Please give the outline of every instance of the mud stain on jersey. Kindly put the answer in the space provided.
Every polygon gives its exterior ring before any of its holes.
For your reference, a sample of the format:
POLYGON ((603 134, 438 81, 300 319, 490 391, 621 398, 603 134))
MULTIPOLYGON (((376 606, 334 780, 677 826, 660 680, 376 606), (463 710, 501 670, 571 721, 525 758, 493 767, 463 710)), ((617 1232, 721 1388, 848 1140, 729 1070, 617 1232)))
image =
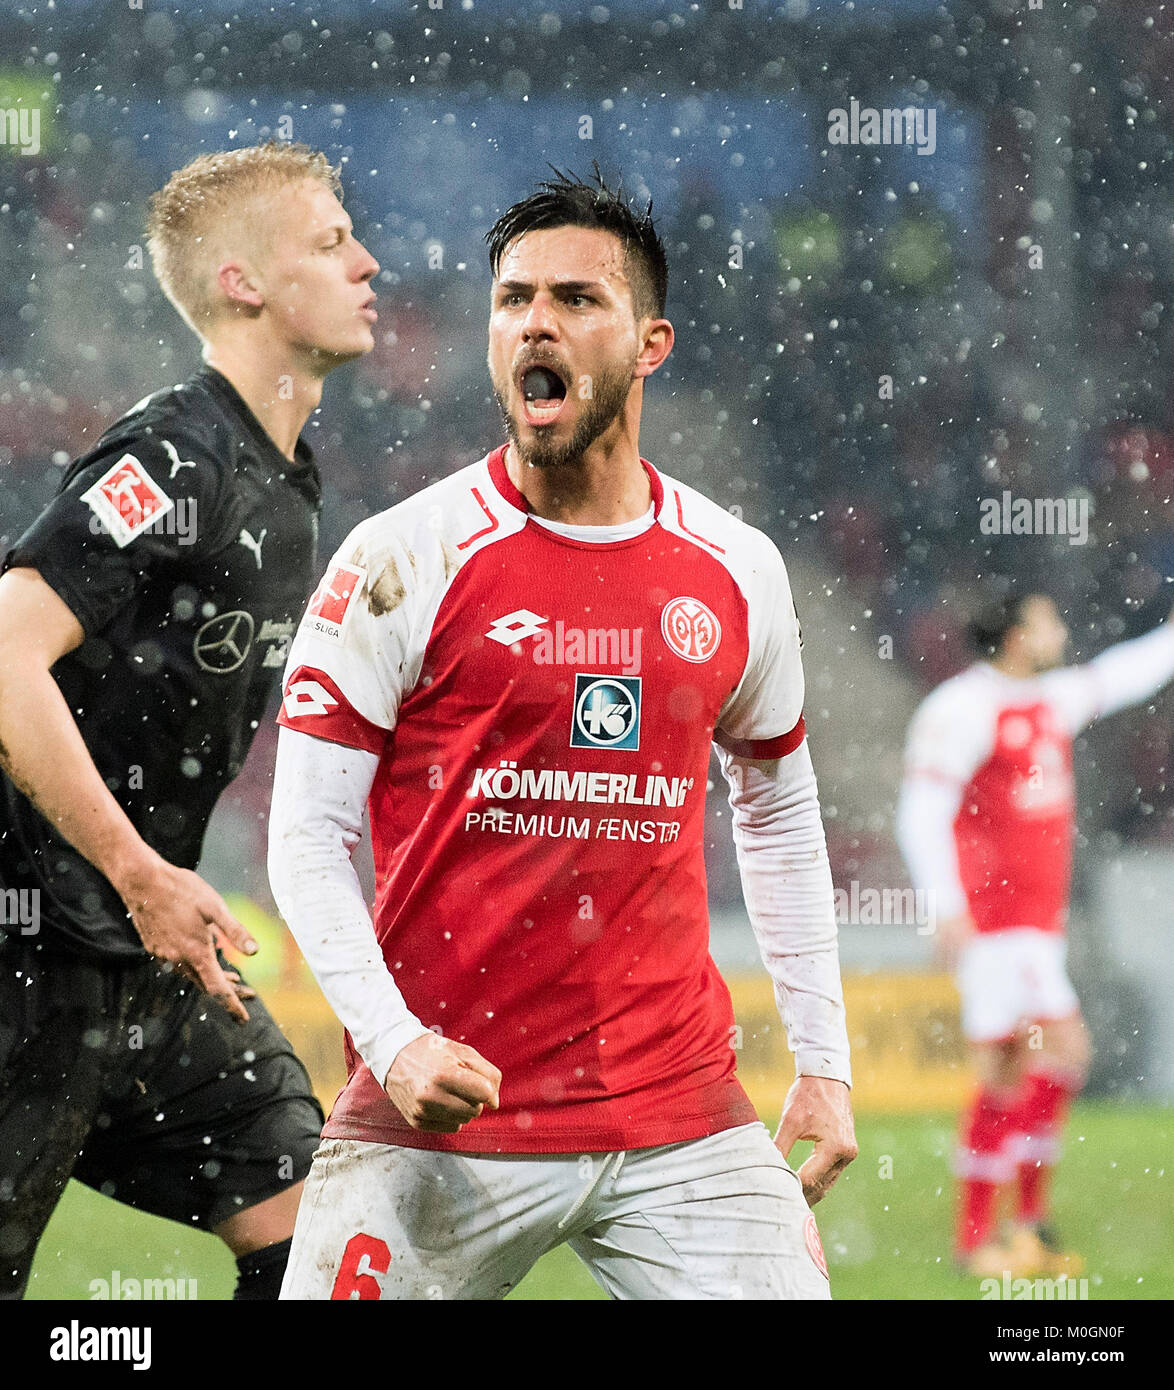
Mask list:
POLYGON ((456 548, 446 541, 441 541, 444 564, 444 569, 446 585, 459 568, 462 562, 462 558, 456 548))
MULTIPOLYGON (((381 617, 393 611, 404 601, 406 589, 400 574, 399 566, 394 556, 387 556, 375 578, 370 580, 367 597, 369 609, 373 617, 381 617)), ((409 557, 414 569, 415 559, 414 555, 409 557)), ((374 566, 369 573, 374 573, 374 566)))
MULTIPOLYGON (((377 618, 392 612, 402 604, 406 595, 406 587, 399 562, 394 554, 369 555, 359 546, 350 562, 367 570, 368 578, 366 596, 370 614, 377 618)), ((455 548, 442 540, 441 546, 446 585, 461 564, 461 558, 455 548)), ((417 578, 421 562, 415 551, 408 551, 407 556, 413 581, 417 578)))
MULTIPOLYGON (((399 563, 391 552, 369 553, 363 545, 358 545, 351 555, 348 562, 364 570, 367 576, 364 596, 372 616, 377 618, 394 611, 403 601, 406 595, 406 588, 400 573, 399 563)), ((410 562, 415 571, 415 556, 409 556, 410 562)))

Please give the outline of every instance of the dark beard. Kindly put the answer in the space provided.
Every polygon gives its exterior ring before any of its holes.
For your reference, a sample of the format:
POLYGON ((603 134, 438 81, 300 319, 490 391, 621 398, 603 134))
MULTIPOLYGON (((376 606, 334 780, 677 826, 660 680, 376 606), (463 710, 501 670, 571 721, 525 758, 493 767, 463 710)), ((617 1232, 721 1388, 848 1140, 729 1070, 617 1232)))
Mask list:
POLYGON ((521 461, 527 465, 544 469, 578 465, 588 447, 610 426, 624 407, 631 387, 634 358, 631 364, 604 372, 593 382, 593 395, 588 398, 570 439, 565 445, 556 446, 540 433, 533 443, 522 443, 514 420, 509 412, 506 398, 494 388, 494 392, 509 436, 521 461))

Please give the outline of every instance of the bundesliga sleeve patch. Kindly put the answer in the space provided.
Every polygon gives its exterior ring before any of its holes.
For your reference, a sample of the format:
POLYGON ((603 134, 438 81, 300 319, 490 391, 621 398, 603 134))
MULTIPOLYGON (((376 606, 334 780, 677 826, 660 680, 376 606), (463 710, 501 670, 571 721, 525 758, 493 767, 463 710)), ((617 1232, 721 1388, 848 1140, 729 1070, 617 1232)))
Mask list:
POLYGON ((344 563, 335 563, 324 576, 310 602, 302 625, 320 636, 341 643, 351 613, 363 590, 367 576, 365 569, 344 563))
POLYGON ((108 471, 81 496, 119 548, 125 548, 134 538, 172 510, 175 503, 152 479, 138 458, 127 452, 108 471))

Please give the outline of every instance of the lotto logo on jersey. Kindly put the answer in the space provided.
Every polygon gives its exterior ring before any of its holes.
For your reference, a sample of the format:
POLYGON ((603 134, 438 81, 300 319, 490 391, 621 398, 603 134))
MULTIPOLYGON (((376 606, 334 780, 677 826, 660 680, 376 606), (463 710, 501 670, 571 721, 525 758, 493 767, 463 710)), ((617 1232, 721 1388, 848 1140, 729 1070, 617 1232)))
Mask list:
POLYGON ((344 563, 335 563, 323 578, 309 604, 303 624, 318 635, 336 641, 341 641, 350 612, 361 593, 367 576, 364 569, 344 563))
POLYGON ((662 610, 661 629, 665 642, 678 655, 689 662, 698 663, 708 661, 716 652, 721 642, 721 626, 716 616, 709 607, 699 600, 681 595, 669 601, 662 610))
POLYGON ((639 748, 640 728, 641 678, 576 673, 571 739, 571 747, 634 750, 639 748))
POLYGON ((325 715, 339 706, 339 701, 321 681, 307 677, 299 679, 307 668, 300 668, 287 686, 283 699, 283 710, 288 719, 325 715))
POLYGON ((152 479, 142 464, 134 455, 127 452, 106 473, 80 497, 88 505, 119 548, 123 548, 140 533, 174 509, 174 503, 152 479))

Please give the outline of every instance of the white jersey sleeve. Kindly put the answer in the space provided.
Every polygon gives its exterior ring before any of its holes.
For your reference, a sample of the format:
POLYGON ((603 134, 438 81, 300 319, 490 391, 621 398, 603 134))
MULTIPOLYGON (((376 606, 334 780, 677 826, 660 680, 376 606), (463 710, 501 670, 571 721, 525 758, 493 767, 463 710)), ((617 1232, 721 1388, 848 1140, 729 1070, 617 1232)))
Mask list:
POLYGON ((967 899, 960 876, 953 825, 967 784, 992 751, 995 735, 994 704, 982 698, 982 685, 974 679, 973 669, 937 688, 914 713, 906 743, 903 778, 896 815, 896 838, 915 888, 933 893, 935 913, 945 920, 967 911, 967 899))
POLYGON ((421 510, 402 507, 369 519, 356 528, 334 556, 302 619, 287 660, 282 711, 278 721, 284 726, 378 754, 396 722, 401 701, 418 680, 430 625, 457 564, 436 528, 428 525, 421 510))
POLYGON ((284 729, 280 730, 269 831, 269 873, 274 899, 331 1007, 347 1029, 361 1057, 381 1084, 401 1048, 427 1030, 408 1008, 382 956, 351 856, 360 836, 363 811, 379 762, 376 754, 284 729))
POLYGON ((973 667, 943 684, 921 702, 911 721, 905 747, 904 777, 923 777, 963 788, 990 755, 994 745, 997 704, 985 696, 981 670, 973 667))
POLYGON ((748 653, 743 677, 721 711, 713 740, 727 751, 761 759, 780 757, 792 751, 803 739, 804 678, 801 657, 801 631, 785 564, 775 544, 763 533, 747 527, 748 552, 734 571, 747 601, 748 653))
POLYGON ((946 921, 967 912, 967 898, 961 881, 953 825, 961 803, 962 789, 960 785, 933 781, 924 777, 909 777, 902 784, 896 815, 896 837, 914 888, 932 894, 933 915, 946 921))
POLYGON ((1065 727, 1074 734, 1090 722, 1146 700, 1155 694, 1174 677, 1174 624, 1167 622, 1141 637, 1113 645, 1088 663, 1044 673, 1039 682, 1056 708, 1065 727))
POLYGON ((718 757, 729 786, 736 849, 746 905, 764 964, 773 982, 777 1004, 796 1063, 796 1074, 826 1077, 850 1083, 849 1051, 838 958, 838 937, 832 881, 809 747, 804 740, 794 751, 767 764, 718 749, 718 757))

